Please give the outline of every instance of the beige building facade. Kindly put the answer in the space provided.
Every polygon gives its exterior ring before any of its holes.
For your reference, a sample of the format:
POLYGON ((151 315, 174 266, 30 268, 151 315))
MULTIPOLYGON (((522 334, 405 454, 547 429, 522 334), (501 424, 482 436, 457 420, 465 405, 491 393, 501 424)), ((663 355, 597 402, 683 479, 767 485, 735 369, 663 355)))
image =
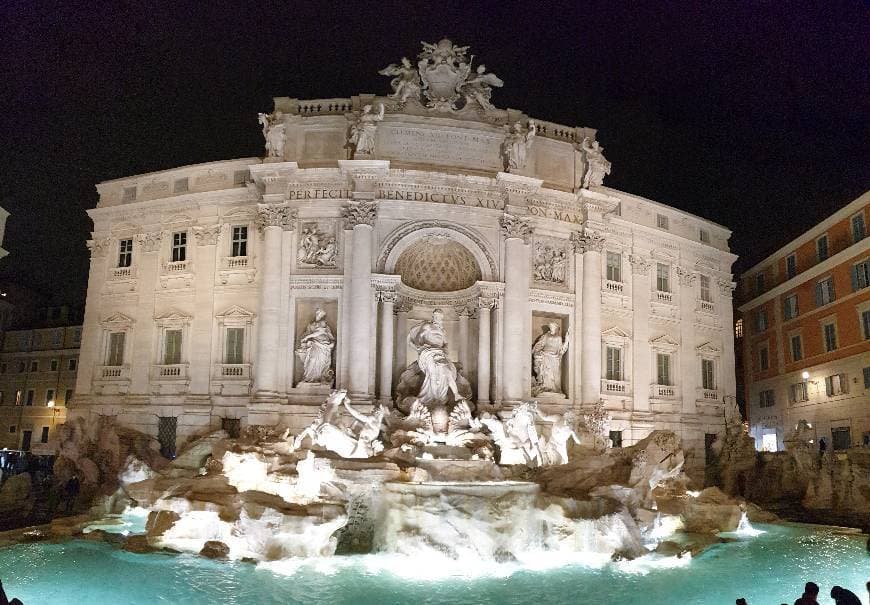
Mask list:
POLYGON ((602 402, 610 417, 609 435, 616 446, 634 443, 656 428, 674 429, 703 460, 704 439, 723 430, 723 404, 733 405, 735 394, 729 232, 724 227, 663 204, 602 185, 610 167, 592 129, 564 126, 491 106, 486 76, 465 73, 459 48, 442 40, 418 66, 393 66, 393 94, 303 101, 276 97, 273 113, 261 116, 267 156, 189 166, 100 183, 100 204, 89 212, 94 224, 86 310, 74 414, 111 414, 127 425, 160 437, 167 451, 193 435, 222 426, 287 425, 295 432, 308 425, 331 388, 345 388, 356 402, 382 402, 399 410, 414 387, 414 367, 419 353, 408 333, 440 309, 459 386, 479 411, 500 411, 533 397, 546 409, 581 413, 602 402), (459 82, 437 93, 441 76, 459 82))

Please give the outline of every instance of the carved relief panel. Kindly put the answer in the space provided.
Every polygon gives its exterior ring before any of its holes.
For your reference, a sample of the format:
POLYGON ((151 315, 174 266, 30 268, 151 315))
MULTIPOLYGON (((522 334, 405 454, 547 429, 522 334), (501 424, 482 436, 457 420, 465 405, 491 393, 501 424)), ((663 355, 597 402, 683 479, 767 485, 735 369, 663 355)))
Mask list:
POLYGON ((532 262, 532 275, 534 283, 537 287, 566 289, 569 285, 569 260, 572 255, 567 241, 548 237, 534 237, 531 256, 532 262))
POLYGON ((338 225, 336 221, 330 220, 302 220, 300 224, 297 238, 296 261, 297 267, 301 269, 334 269, 338 266, 340 238, 338 236, 338 225))

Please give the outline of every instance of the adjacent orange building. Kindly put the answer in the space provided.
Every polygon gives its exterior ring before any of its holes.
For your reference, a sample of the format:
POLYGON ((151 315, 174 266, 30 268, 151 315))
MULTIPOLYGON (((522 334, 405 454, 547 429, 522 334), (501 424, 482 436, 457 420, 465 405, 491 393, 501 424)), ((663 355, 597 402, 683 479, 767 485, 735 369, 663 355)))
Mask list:
POLYGON ((744 326, 743 357, 746 405, 750 428, 758 449, 779 450, 800 420, 806 420, 815 432, 817 442, 823 438, 830 449, 841 449, 866 443, 870 438, 870 237, 870 209, 870 195, 868 191, 746 272, 738 282, 738 296, 743 303, 739 308, 744 326))

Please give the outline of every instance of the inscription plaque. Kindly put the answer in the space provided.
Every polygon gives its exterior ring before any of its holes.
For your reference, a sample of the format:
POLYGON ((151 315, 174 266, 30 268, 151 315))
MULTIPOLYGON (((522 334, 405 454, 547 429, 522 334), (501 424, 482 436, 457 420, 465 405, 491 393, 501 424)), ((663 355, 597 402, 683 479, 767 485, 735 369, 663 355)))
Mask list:
POLYGON ((502 170, 502 161, 499 150, 504 135, 479 132, 465 132, 454 130, 436 130, 414 127, 381 125, 377 132, 377 145, 378 155, 382 157, 415 162, 451 165, 490 170, 502 170))

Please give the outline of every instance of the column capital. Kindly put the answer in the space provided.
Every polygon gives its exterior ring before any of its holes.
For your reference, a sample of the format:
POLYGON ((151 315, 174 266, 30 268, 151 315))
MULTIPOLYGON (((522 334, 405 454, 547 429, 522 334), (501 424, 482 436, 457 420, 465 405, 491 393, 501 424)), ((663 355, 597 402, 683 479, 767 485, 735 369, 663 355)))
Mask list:
POLYGON ((589 229, 584 229, 583 231, 573 232, 570 236, 570 240, 573 245, 575 254, 583 254, 587 252, 596 252, 600 253, 603 249, 606 241, 604 236, 599 232, 589 229))
POLYGON ((87 240, 86 244, 90 252, 91 258, 100 258, 105 257, 113 240, 112 238, 107 237, 105 238, 96 238, 87 240))
POLYGON ((257 205, 257 211, 256 224, 259 231, 263 232, 266 227, 280 227, 284 230, 292 230, 294 222, 299 212, 285 203, 265 204, 261 203, 257 205))
POLYGON ((144 252, 148 253, 157 251, 158 250, 164 236, 164 231, 155 231, 153 232, 137 234, 135 239, 144 252))
POLYGON ((385 304, 395 304, 398 300, 398 294, 393 290, 380 289, 376 291, 377 299, 381 302, 385 304))
POLYGON ((648 275, 651 269, 652 265, 651 259, 639 255, 631 254, 628 259, 632 267, 633 274, 638 275, 648 275))
POLYGON ((359 225, 364 225, 373 226, 377 215, 377 203, 373 201, 364 200, 362 201, 356 201, 348 202, 342 210, 342 214, 346 221, 346 228, 353 228, 359 225))
POLYGON ((680 266, 676 266, 675 271, 678 277, 680 285, 685 286, 693 286, 697 278, 697 274, 690 269, 680 266))
POLYGON ((736 284, 729 279, 719 278, 717 280, 717 284, 723 297, 730 298, 732 297, 736 284))
POLYGON ((216 245, 218 241, 221 231, 221 225, 219 224, 204 227, 198 226, 193 228, 193 233, 198 246, 216 245))
POLYGON ((490 310, 498 306, 498 299, 494 297, 479 296, 477 300, 477 305, 479 309, 486 310, 490 310))
POLYGON ((505 239, 513 239, 511 238, 521 239, 527 243, 531 232, 531 226, 527 217, 523 217, 508 213, 504 213, 500 220, 501 229, 505 239))

